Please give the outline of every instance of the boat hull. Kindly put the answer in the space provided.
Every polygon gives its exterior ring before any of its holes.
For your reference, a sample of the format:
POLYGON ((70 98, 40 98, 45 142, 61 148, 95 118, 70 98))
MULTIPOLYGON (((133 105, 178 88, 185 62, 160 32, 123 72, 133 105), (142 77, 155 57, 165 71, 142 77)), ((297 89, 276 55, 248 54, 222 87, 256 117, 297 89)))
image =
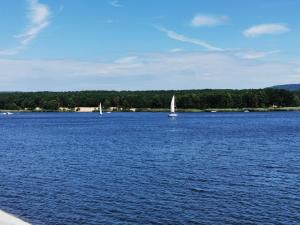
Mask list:
POLYGON ((171 113, 167 115, 169 116, 167 117, 177 117, 179 115, 175 113, 171 113))

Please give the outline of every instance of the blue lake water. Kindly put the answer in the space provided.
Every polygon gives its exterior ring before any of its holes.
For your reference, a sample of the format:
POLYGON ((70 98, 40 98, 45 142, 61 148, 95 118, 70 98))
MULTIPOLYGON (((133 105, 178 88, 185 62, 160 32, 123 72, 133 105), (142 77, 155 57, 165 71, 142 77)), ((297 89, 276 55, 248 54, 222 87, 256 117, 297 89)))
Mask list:
POLYGON ((182 113, 174 120, 168 118, 166 113, 118 113, 106 114, 101 118, 95 113, 23 113, 0 117, 0 209, 10 212, 34 224, 40 225, 75 224, 300 224, 300 112, 277 112, 275 113, 182 113))

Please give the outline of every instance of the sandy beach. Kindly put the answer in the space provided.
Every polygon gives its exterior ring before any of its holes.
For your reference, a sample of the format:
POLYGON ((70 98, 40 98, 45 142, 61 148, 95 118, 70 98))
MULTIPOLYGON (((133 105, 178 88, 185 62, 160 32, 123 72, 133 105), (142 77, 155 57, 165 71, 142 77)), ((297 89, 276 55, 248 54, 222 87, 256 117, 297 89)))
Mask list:
POLYGON ((30 224, 23 221, 15 217, 14 216, 4 212, 1 209, 0 211, 0 224, 3 225, 30 225, 30 224))

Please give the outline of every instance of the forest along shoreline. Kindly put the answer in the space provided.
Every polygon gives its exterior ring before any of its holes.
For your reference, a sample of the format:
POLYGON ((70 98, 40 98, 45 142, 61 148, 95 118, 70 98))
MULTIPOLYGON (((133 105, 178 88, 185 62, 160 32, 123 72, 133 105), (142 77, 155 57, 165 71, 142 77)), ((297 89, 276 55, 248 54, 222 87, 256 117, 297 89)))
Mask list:
POLYGON ((60 92, 0 92, 0 111, 5 112, 9 111, 12 112, 93 112, 98 111, 98 106, 100 102, 102 103, 103 111, 134 112, 164 112, 169 111, 170 100, 174 94, 176 96, 177 112, 211 112, 209 111, 230 112, 254 111, 258 112, 275 111, 300 111, 300 92, 269 88, 265 89, 248 89, 242 90, 220 89, 190 90, 147 91, 82 91, 60 92))
MULTIPOLYGON (((267 108, 231 108, 219 109, 215 108, 207 109, 177 109, 177 112, 188 113, 195 113, 216 112, 277 112, 300 111, 300 107, 280 107, 272 108, 274 107, 271 107, 267 108)), ((38 110, 14 110, 0 109, 0 113, 12 112, 15 113, 30 113, 37 112, 35 113, 50 112, 66 113, 67 112, 80 113, 84 112, 85 113, 94 113, 99 111, 96 107, 95 110, 89 111, 76 111, 75 109, 63 110, 42 110, 44 109, 38 110)), ((154 112, 152 113, 159 112, 169 112, 170 110, 166 108, 167 109, 156 109, 146 108, 148 109, 140 108, 135 108, 133 109, 122 109, 112 111, 108 110, 103 110, 103 112, 154 112)))

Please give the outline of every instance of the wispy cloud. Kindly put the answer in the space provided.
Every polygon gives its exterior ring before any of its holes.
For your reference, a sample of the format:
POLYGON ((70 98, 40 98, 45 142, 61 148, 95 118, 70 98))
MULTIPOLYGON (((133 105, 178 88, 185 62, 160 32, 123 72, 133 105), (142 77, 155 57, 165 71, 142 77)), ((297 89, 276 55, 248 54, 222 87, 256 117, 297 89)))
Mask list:
POLYGON ((64 5, 60 5, 58 11, 58 13, 61 13, 64 9, 65 8, 64 5))
POLYGON ((119 20, 114 19, 110 18, 105 20, 104 19, 103 23, 108 24, 112 24, 119 23, 119 20))
POLYGON ((279 50, 267 51, 261 51, 251 50, 249 51, 241 52, 236 55, 244 59, 258 59, 265 58, 272 55, 276 54, 280 52, 279 50))
POLYGON ((223 49, 221 48, 216 47, 204 41, 198 39, 190 38, 184 35, 176 33, 175 31, 169 30, 165 28, 160 26, 156 26, 157 29, 163 32, 170 38, 175 40, 192 44, 200 46, 206 48, 207 50, 214 51, 223 51, 223 49))
POLYGON ((174 49, 170 49, 169 52, 174 53, 185 51, 183 49, 179 48, 172 48, 174 49))
POLYGON ((20 46, 15 48, 9 49, 0 50, 0 56, 10 56, 18 54, 18 53, 24 48, 20 46))
POLYGON ((273 35, 285 33, 290 31, 290 30, 287 26, 283 24, 274 23, 272 24, 262 24, 253 26, 247 29, 243 32, 244 36, 252 38, 264 35, 273 35))
POLYGON ((223 25, 227 23, 229 19, 227 16, 218 16, 206 15, 198 14, 192 19, 191 24, 192 26, 197 27, 201 27, 206 26, 210 27, 214 26, 223 25))
POLYGON ((19 37, 22 45, 27 45, 44 29, 49 25, 49 18, 50 12, 48 6, 44 4, 39 3, 38 0, 28 0, 30 5, 29 9, 28 18, 29 18, 31 23, 24 33, 17 35, 18 39, 19 37))
POLYGON ((130 56, 126 57, 120 58, 116 60, 115 59, 115 63, 122 64, 132 63, 136 61, 138 58, 137 56, 130 56))
POLYGON ((112 0, 109 2, 113 7, 118 7, 116 8, 122 7, 122 5, 119 0, 112 0))
POLYGON ((299 81, 300 73, 300 62, 288 62, 268 61, 246 60, 236 57, 230 53, 226 52, 181 52, 177 53, 156 53, 140 54, 109 61, 52 60, 8 60, 0 59, 0 89, 9 91, 14 90, 71 90, 104 89, 133 90, 150 89, 177 89, 220 88, 250 88, 267 87, 276 84, 299 81))
POLYGON ((15 36, 15 37, 19 39, 19 46, 11 49, 8 49, 0 50, 0 55, 15 55, 17 54, 27 46, 32 40, 36 38, 39 33, 49 25, 49 21, 50 11, 47 5, 39 3, 39 1, 37 0, 27 0, 29 4, 28 17, 30 21, 30 24, 29 24, 27 29, 22 33, 15 36))

